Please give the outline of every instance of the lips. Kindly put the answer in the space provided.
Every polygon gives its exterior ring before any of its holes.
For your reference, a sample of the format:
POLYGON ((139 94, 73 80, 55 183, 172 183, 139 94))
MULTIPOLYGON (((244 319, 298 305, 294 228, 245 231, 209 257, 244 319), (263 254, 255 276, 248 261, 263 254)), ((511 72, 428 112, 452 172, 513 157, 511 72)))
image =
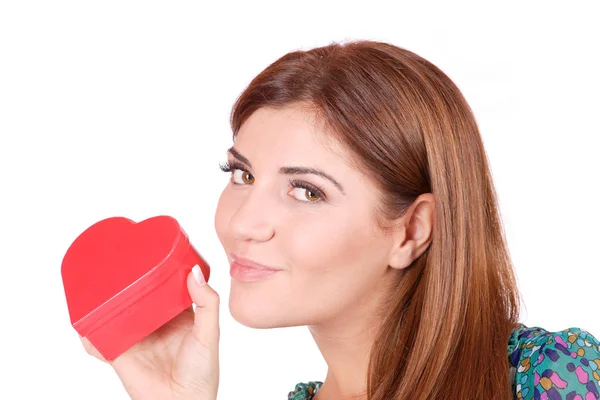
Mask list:
POLYGON ((265 265, 256 262, 247 258, 241 257, 231 252, 230 257, 233 262, 239 265, 244 267, 251 268, 264 271, 279 271, 282 269, 275 268, 265 265))

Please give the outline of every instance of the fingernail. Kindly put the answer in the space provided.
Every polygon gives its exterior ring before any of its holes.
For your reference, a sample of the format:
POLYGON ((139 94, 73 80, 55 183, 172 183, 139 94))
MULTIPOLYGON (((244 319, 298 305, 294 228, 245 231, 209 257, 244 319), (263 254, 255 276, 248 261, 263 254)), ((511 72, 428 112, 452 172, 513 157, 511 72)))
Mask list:
POLYGON ((192 268, 192 272, 195 279, 198 284, 198 285, 202 285, 206 283, 203 275, 199 266, 197 265, 196 265, 192 268))

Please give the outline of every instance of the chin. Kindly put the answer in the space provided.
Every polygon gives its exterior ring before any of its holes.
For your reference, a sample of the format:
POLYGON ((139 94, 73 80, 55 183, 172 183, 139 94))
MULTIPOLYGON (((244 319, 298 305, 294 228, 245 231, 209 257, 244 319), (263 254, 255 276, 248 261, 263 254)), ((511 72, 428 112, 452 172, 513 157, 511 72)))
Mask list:
POLYGON ((229 311, 234 320, 247 327, 257 329, 269 329, 305 325, 299 321, 294 321, 293 315, 289 311, 272 301, 259 302, 253 301, 243 296, 239 296, 231 291, 229 301, 229 311))
POLYGON ((280 327, 265 310, 261 311, 259 308, 253 307, 249 304, 238 304, 230 298, 229 306, 229 310, 234 320, 247 327, 257 329, 267 329, 280 327))

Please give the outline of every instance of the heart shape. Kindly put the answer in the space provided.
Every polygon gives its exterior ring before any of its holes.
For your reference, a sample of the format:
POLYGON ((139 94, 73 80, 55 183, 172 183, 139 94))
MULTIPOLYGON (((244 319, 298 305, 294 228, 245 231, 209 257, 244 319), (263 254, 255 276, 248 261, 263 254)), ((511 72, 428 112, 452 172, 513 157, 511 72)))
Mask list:
POLYGON ((190 243, 188 236, 175 219, 169 216, 157 216, 138 223, 123 217, 108 218, 95 223, 78 236, 68 249, 62 261, 61 273, 68 307, 72 325, 82 337, 86 337, 107 360, 112 360, 180 313, 192 304, 186 285, 187 276, 195 264, 199 265, 207 282, 209 278, 210 269, 207 263, 190 243))

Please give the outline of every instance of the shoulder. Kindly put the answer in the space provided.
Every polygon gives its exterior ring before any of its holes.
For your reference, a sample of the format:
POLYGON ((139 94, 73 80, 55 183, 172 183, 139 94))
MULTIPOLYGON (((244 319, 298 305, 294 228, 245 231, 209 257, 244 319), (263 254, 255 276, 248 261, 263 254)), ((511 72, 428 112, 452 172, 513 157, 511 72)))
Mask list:
POLYGON ((322 382, 316 381, 310 381, 305 383, 303 382, 297 383, 294 390, 288 393, 288 400, 310 400, 318 390, 319 390, 322 385, 322 382))
POLYGON ((517 398, 538 399, 542 398, 583 400, 600 399, 600 343, 598 339, 584 329, 573 327, 559 331, 551 332, 539 327, 528 327, 521 325, 512 334, 509 341, 509 359, 513 380, 514 392, 517 398))

